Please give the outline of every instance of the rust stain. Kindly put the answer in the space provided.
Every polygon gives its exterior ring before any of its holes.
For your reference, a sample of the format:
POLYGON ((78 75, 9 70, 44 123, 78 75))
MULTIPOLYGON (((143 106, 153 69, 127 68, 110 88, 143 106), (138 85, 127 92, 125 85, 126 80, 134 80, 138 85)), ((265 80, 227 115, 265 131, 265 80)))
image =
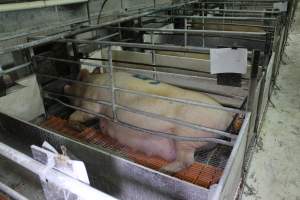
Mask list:
MULTIPOLYGON (((98 130, 91 128, 87 128, 81 132, 76 131, 67 125, 67 121, 58 117, 52 116, 49 119, 42 123, 43 127, 53 130, 78 140, 92 144, 99 145, 105 148, 108 148, 114 151, 120 152, 127 157, 137 163, 145 166, 155 170, 159 170, 162 166, 168 163, 168 162, 158 157, 152 156, 148 156, 140 152, 134 150, 117 142, 116 140, 111 138, 108 136, 103 134, 98 130)), ((203 187, 208 188, 213 184, 217 184, 222 175, 222 169, 209 165, 197 162, 195 162, 189 167, 176 173, 174 176, 180 179, 203 187)))

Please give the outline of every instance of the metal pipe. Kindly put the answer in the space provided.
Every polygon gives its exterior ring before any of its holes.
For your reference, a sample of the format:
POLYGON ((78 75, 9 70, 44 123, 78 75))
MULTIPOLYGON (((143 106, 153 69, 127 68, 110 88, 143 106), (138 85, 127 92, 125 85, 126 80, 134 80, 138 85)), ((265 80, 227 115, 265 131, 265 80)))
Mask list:
MULTIPOLYGON (((250 13, 258 13, 265 14, 263 13, 274 14, 279 14, 282 12, 278 11, 273 10, 275 11, 261 10, 255 10, 239 9, 241 10, 235 9, 201 9, 204 11, 214 11, 219 12, 217 11, 226 12, 235 12, 250 13)), ((203 2, 204 5, 207 2, 203 2)), ((192 10, 194 9, 190 9, 188 10, 192 10)))
POLYGON ((117 121, 116 108, 115 90, 115 82, 114 71, 113 73, 114 69, 112 62, 112 50, 110 45, 107 49, 108 53, 108 63, 110 71, 109 72, 111 84, 111 98, 112 102, 111 104, 113 116, 113 120, 116 122, 117 121))
POLYGON ((265 31, 261 32, 253 32, 235 31, 228 31, 210 30, 199 30, 181 29, 175 29, 149 28, 130 27, 105 27, 105 29, 117 29, 133 31, 138 31, 161 32, 180 33, 186 34, 184 33, 195 34, 200 34, 204 33, 213 34, 219 34, 223 35, 224 34, 229 35, 233 35, 252 36, 265 36, 266 34, 266 32, 265 31))
POLYGON ((1 71, 0 69, 0 74, 6 74, 17 70, 20 69, 27 67, 31 65, 31 62, 27 62, 27 63, 22 64, 11 68, 6 70, 1 71))
POLYGON ((45 90, 42 91, 45 92, 48 94, 56 96, 65 97, 72 99, 77 99, 83 101, 92 102, 90 103, 95 103, 107 106, 112 106, 112 103, 106 101, 90 98, 85 97, 85 98, 77 96, 65 94, 57 93, 58 92, 53 92, 45 90))
POLYGON ((8 196, 16 200, 28 200, 28 198, 27 198, 11 188, 4 184, 5 183, 0 182, 0 191, 4 192, 5 194, 10 195, 8 196))
POLYGON ((0 8, 0 12, 14 11, 30 9, 43 8, 52 6, 56 6, 72 4, 83 3, 87 2, 87 0, 63 0, 65 1, 57 0, 44 0, 42 1, 35 1, 31 2, 17 3, 1 4, 0 8))
POLYGON ((234 20, 239 20, 243 21, 254 20, 254 21, 259 20, 268 20, 273 21, 277 20, 276 18, 272 17, 227 17, 209 16, 198 16, 180 15, 151 15, 147 16, 143 16, 146 17, 158 17, 163 18, 161 17, 178 18, 196 19, 217 19, 234 20))
POLYGON ((198 130, 213 133, 226 137, 233 139, 237 137, 237 136, 226 132, 211 128, 200 125, 199 125, 176 119, 162 116, 158 114, 147 112, 132 108, 126 107, 127 106, 116 105, 116 108, 130 112, 138 114, 152 118, 157 119, 168 122, 172 123, 189 128, 196 130, 198 130))
POLYGON ((6 158, 23 167, 33 173, 45 178, 48 182, 56 185, 59 187, 77 195, 82 199, 95 200, 112 200, 116 198, 114 198, 108 195, 97 190, 86 184, 60 172, 56 170, 50 169, 46 166, 26 155, 16 150, 1 142, 0 143, 0 154, 6 158))
POLYGON ((72 42, 82 44, 94 44, 105 45, 118 46, 127 47, 138 48, 147 49, 162 50, 169 51, 184 52, 203 53, 207 53, 209 52, 209 48, 195 47, 185 47, 173 45, 154 45, 150 44, 130 43, 122 42, 102 41, 92 41, 88 40, 70 39, 62 39, 62 41, 67 42, 72 42))
POLYGON ((59 58, 50 57, 46 56, 39 55, 35 55, 34 57, 41 58, 45 59, 50 60, 61 62, 65 62, 75 64, 88 65, 86 66, 96 67, 94 68, 99 67, 106 67, 108 66, 104 66, 99 64, 91 63, 83 61, 76 61, 70 60, 59 58))
POLYGON ((240 110, 232 108, 219 106, 211 104, 195 101, 183 99, 173 98, 157 95, 134 91, 135 90, 130 90, 116 87, 115 89, 118 90, 122 92, 138 95, 154 98, 159 99, 165 100, 167 101, 180 103, 189 104, 194 106, 198 106, 208 108, 217 110, 221 110, 229 112, 238 113, 245 113, 245 111, 240 110))
MULTIPOLYGON (((231 142, 220 139, 212 138, 195 137, 179 136, 168 133, 158 131, 154 131, 147 129, 142 128, 131 125, 119 121, 117 122, 112 122, 124 127, 130 128, 137 131, 146 133, 157 136, 176 140, 177 141, 181 141, 200 142, 211 142, 219 144, 221 144, 229 146, 233 146, 234 144, 234 140, 231 141, 231 142)), ((105 115, 88 110, 75 106, 74 106, 67 104, 60 100, 52 97, 46 96, 45 97, 45 98, 53 100, 67 107, 87 113, 91 114, 99 118, 104 118, 108 120, 113 121, 111 118, 105 115)))
POLYGON ((60 80, 73 83, 79 84, 87 86, 95 87, 105 89, 110 89, 110 87, 108 86, 100 85, 87 82, 81 81, 70 79, 60 77, 44 74, 39 73, 35 73, 37 76, 42 77, 49 78, 53 79, 60 80))
MULTIPOLYGON (((159 75, 160 74, 168 76, 176 76, 187 79, 189 80, 193 78, 194 79, 208 79, 215 80, 215 78, 204 77, 196 76, 187 75, 181 74, 172 73, 164 72, 157 71, 156 73, 159 75)), ((131 68, 125 67, 120 67, 116 66, 113 68, 117 69, 130 71, 137 72, 153 73, 152 71, 140 69, 131 68)), ((214 93, 210 91, 206 90, 208 91, 204 91, 204 92, 208 92, 212 94, 221 95, 225 97, 235 98, 243 100, 244 98, 243 96, 231 95, 224 93, 219 93, 221 92, 216 93, 216 92, 214 93)))

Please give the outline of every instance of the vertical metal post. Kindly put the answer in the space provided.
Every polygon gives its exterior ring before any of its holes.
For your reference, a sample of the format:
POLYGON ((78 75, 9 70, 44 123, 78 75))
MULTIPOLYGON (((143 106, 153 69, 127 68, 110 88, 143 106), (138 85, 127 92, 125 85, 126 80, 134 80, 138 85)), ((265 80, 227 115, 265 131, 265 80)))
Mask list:
POLYGON ((119 31, 118 29, 119 35, 119 40, 122 41, 122 32, 120 26, 121 28, 121 23, 118 23, 119 31))
POLYGON ((184 47, 188 46, 187 45, 187 18, 184 18, 184 27, 185 31, 184 36, 184 47))
MULTIPOLYGON (((205 26, 204 11, 205 5, 206 4, 202 3, 201 8, 202 12, 201 10, 202 18, 202 30, 204 31, 205 30, 205 26)), ((205 34, 203 31, 202 36, 202 47, 205 47, 205 34)))
POLYGON ((247 106, 247 110, 252 112, 249 129, 249 134, 247 144, 249 144, 249 143, 253 137, 254 132, 254 128, 256 120, 256 115, 257 111, 255 107, 254 109, 254 104, 255 96, 258 80, 258 70, 260 58, 260 51, 256 50, 253 50, 252 55, 253 55, 252 60, 251 75, 250 75, 248 99, 247 106))
MULTIPOLYGON (((155 73, 153 75, 153 79, 156 80, 157 80, 157 75, 156 71, 157 73, 157 68, 154 66, 156 65, 155 50, 153 50, 151 51, 152 59, 153 70, 155 73)), ((154 34, 152 30, 151 35, 151 44, 154 45, 154 37, 153 33, 154 34)))
POLYGON ((91 20, 90 11, 89 4, 89 0, 86 2, 86 6, 88 18, 89 24, 91 24, 91 20))
POLYGON ((108 46, 108 62, 110 70, 111 86, 111 91, 112 105, 112 109, 113 119, 116 123, 117 121, 116 109, 115 102, 116 104, 115 99, 115 85, 114 74, 113 69, 114 71, 112 60, 112 51, 111 46, 108 46))

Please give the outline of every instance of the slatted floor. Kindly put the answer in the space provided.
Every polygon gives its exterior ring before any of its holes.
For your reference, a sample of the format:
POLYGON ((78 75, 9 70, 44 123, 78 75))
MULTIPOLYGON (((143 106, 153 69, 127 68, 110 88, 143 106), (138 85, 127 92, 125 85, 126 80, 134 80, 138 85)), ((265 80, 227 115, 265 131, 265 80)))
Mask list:
MULTIPOLYGON (((41 125, 44 127, 55 131, 69 137, 88 143, 97 145, 114 151, 120 153, 129 159, 137 163, 145 166, 155 170, 159 169, 168 162, 158 157, 150 156, 152 157, 147 156, 143 153, 134 151, 130 148, 119 143, 114 139, 108 136, 101 133, 100 131, 93 128, 87 128, 83 131, 79 132, 71 128, 67 125, 67 121, 59 117, 51 116, 45 121, 41 125)), ((222 174, 222 168, 217 167, 202 163, 196 162, 189 167, 173 175, 180 179, 203 187, 208 188, 213 184, 218 183, 222 174)))

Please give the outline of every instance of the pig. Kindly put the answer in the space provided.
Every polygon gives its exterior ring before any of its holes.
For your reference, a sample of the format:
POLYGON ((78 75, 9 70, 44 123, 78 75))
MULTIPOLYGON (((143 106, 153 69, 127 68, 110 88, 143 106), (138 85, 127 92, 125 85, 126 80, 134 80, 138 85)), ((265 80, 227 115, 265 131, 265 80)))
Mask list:
MULTIPOLYGON (((203 126, 224 131, 230 124, 233 119, 234 113, 176 102, 172 102, 160 99, 136 95, 117 91, 115 94, 116 104, 144 112, 148 112, 169 118, 173 118, 193 124, 199 124, 203 126)), ((164 150, 168 154, 163 157, 173 161, 163 167, 161 171, 169 173, 175 173, 191 165, 194 161, 194 153, 196 149, 208 149, 216 145, 208 142, 197 142, 173 140, 171 141, 150 137, 144 136, 145 140, 140 144, 143 137, 139 135, 147 133, 139 133, 135 130, 121 128, 114 124, 105 122, 103 127, 107 133, 121 142, 144 152, 148 151, 152 154, 156 154, 155 150, 149 150, 151 147, 155 148, 167 146, 164 150), (172 141, 174 144, 174 149, 170 150, 172 141), (172 159, 175 151, 175 160, 172 159), (157 146, 152 144, 157 142, 157 146), (126 141, 126 139, 133 141, 126 141)), ((168 97, 197 101, 209 104, 221 106, 216 100, 202 93, 180 88, 172 85, 153 80, 147 77, 139 75, 135 75, 117 70, 114 74, 115 86, 126 89, 168 97)), ((116 112, 117 119, 121 122, 145 129, 159 132, 163 132, 179 136, 198 137, 213 137, 218 138, 219 136, 213 133, 197 130, 153 117, 127 111, 117 107, 116 112)), ((111 91, 106 89, 75 84, 64 87, 67 94, 75 95, 90 99, 98 100, 111 101, 111 91)), ((77 101, 77 106, 112 117, 112 107, 86 101, 77 101)), ((101 85, 110 85, 110 76, 108 73, 100 74, 91 74, 82 72, 81 80, 85 82, 101 85)), ((69 118, 70 122, 82 123, 94 117, 93 115, 80 111, 75 111, 69 118)))
POLYGON ((119 125, 109 120, 102 118, 100 121, 100 127, 103 134, 106 134, 115 139, 122 144, 131 147, 135 151, 139 151, 149 156, 158 156, 168 161, 172 161, 176 159, 175 145, 174 141, 169 139, 144 133, 124 126, 119 125))

